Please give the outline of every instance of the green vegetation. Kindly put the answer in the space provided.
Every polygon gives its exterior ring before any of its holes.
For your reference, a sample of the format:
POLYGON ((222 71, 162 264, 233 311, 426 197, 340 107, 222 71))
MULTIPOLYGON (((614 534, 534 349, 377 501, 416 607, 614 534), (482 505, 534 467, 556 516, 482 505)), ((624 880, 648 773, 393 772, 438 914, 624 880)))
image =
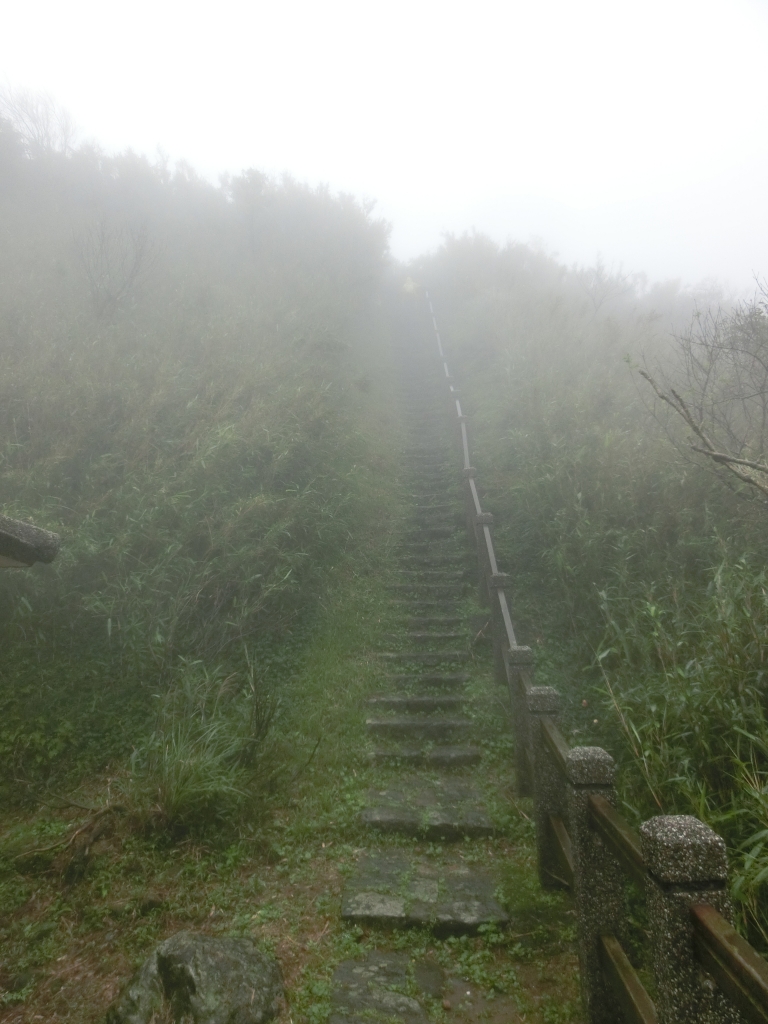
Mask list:
MULTIPOLYGON (((63 534, 62 553, 52 565, 2 574, 0 593, 0 796, 5 807, 0 848, 4 1003, 37 1011, 65 1000, 81 1020, 92 1020, 154 940, 189 923, 215 932, 248 933, 279 953, 296 1015, 318 1023, 328 1014, 330 973, 341 959, 382 944, 432 958, 511 1012, 550 1022, 578 1018, 567 899, 540 891, 535 879, 529 818, 508 790, 509 742, 496 706, 482 714, 489 795, 499 836, 467 848, 466 857, 505 862, 501 896, 516 923, 509 932, 440 940, 416 931, 393 937, 340 926, 335 902, 366 837, 357 816, 374 768, 362 762, 361 699, 378 680, 371 652, 393 626, 384 595, 400 498, 389 335, 405 313, 387 278, 387 229, 354 200, 248 171, 214 187, 187 169, 71 145, 65 132, 27 133, 0 119, 0 483, 4 512, 63 534)), ((688 328, 698 308, 717 300, 605 271, 568 269, 539 250, 472 237, 450 240, 410 270, 432 295, 452 370, 461 384, 484 503, 496 514, 500 562, 513 575, 515 624, 537 653, 538 677, 563 691, 572 742, 602 744, 618 757, 624 808, 636 821, 660 811, 697 813, 728 839, 743 926, 753 940, 768 945, 768 724, 764 718, 768 585, 762 492, 732 471, 742 457, 764 464, 761 404, 743 390, 768 344, 765 307, 758 302, 688 328), (702 391, 696 373, 702 343, 724 372, 721 389, 702 391), (684 410, 694 409, 704 454, 690 451, 684 410), (635 371, 646 359, 656 391, 635 371)), ((490 656, 478 643, 471 653, 478 665, 490 656)))
POLYGON ((306 631, 331 569, 346 557, 365 563, 371 510, 380 500, 375 470, 385 462, 378 438, 387 357, 377 349, 376 315, 387 243, 387 228, 352 200, 248 171, 215 189, 182 166, 173 171, 127 153, 111 158, 88 145, 74 150, 50 132, 23 134, 5 120, 0 123, 0 434, 0 476, 4 512, 62 533, 63 551, 53 566, 3 575, 0 610, 3 683, 0 692, 0 785, 5 799, 18 799, 44 782, 125 761, 133 750, 133 794, 157 786, 164 792, 162 818, 185 820, 212 785, 236 802, 246 773, 257 772, 268 707, 280 699, 276 653, 289 636, 306 631), (169 760, 198 765, 182 780, 169 760), (251 724, 235 739, 228 726, 235 717, 251 724))
POLYGON ((760 490, 689 446, 705 446, 669 402, 660 401, 633 367, 647 365, 665 395, 674 386, 716 449, 759 462, 765 460, 760 423, 765 391, 758 369, 768 348, 768 321, 762 299, 710 317, 704 311, 720 296, 687 294, 674 287, 654 288, 601 267, 569 270, 541 251, 520 244, 499 248, 480 236, 448 239, 437 253, 414 264, 412 274, 432 295, 451 370, 461 385, 484 503, 495 515, 501 567, 513 574, 515 617, 522 639, 537 650, 539 680, 557 686, 567 699, 566 725, 575 743, 596 743, 609 749, 621 763, 620 784, 626 811, 636 821, 662 811, 698 814, 724 836, 729 843, 734 888, 750 938, 765 946, 768 867, 768 728, 765 718, 765 664, 768 651, 765 518, 760 490))

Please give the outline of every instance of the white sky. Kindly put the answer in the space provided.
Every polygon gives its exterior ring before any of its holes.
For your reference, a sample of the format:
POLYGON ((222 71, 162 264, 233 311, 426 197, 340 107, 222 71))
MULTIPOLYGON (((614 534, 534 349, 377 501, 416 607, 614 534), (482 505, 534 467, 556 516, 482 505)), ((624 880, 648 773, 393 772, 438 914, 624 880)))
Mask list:
POLYGON ((476 228, 499 240, 536 238, 567 261, 592 262, 599 252, 607 263, 689 283, 713 276, 737 288, 748 288, 754 271, 768 277, 768 0, 477 0, 473 3, 425 0, 314 0, 218 0, 97 0, 0 0, 0 83, 48 91, 73 114, 83 134, 111 149, 133 148, 152 156, 160 146, 172 159, 185 158, 208 177, 252 166, 377 199, 379 212, 393 222, 394 255, 405 259, 439 244, 442 232, 476 228))

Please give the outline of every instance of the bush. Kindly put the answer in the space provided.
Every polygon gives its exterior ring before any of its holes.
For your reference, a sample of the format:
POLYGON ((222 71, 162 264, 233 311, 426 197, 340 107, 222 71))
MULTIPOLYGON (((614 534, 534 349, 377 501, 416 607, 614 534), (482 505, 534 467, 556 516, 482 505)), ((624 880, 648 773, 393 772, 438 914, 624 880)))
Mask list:
POLYGON ((152 829, 175 835, 213 827, 232 829, 262 811, 264 790, 276 768, 270 758, 269 734, 277 703, 259 690, 251 670, 244 678, 240 675, 209 674, 201 663, 181 663, 171 684, 158 699, 160 705, 155 731, 133 751, 127 776, 120 782, 127 801, 139 819, 152 829))

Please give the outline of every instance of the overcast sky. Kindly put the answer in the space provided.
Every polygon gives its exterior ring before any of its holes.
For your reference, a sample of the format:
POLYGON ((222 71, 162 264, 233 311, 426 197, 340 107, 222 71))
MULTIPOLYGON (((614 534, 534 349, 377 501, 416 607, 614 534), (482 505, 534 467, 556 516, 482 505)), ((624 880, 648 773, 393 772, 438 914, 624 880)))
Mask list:
POLYGON ((186 159, 208 177, 253 166, 377 200, 377 209, 393 223, 393 254, 406 259, 439 244, 442 233, 476 228, 501 241, 537 239, 568 262, 591 263, 599 252, 607 264, 691 283, 711 276, 740 289, 749 287, 754 271, 768 277, 768 0, 534 0, 498 2, 296 0, 204 0, 66 0, 7 3, 1 7, 0 82, 49 92, 72 113, 83 135, 109 147, 186 159))

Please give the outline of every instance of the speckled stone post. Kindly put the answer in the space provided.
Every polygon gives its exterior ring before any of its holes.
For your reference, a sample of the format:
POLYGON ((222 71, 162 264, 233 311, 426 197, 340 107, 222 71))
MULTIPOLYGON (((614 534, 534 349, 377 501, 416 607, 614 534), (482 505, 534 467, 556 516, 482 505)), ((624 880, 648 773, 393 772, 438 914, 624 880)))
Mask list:
POLYGON ((556 688, 545 686, 531 686, 526 693, 528 744, 533 771, 533 795, 536 836, 538 875, 543 888, 560 888, 567 886, 567 882, 559 877, 559 863, 550 820, 550 815, 565 816, 566 782, 549 748, 543 739, 540 722, 544 716, 556 718, 560 709, 560 696, 556 688))
POLYGON ((732 913, 727 887, 727 860, 725 842, 711 828, 693 816, 655 816, 640 827, 643 856, 649 873, 646 886, 649 929, 651 934, 653 965, 657 988, 657 1008, 659 1024, 742 1024, 743 1018, 699 966, 694 953, 692 928, 689 907, 695 903, 709 903, 730 921, 732 913))
POLYGON ((589 822, 588 801, 591 794, 598 794, 615 803, 615 765, 612 757, 600 747, 577 747, 570 750, 566 762, 568 823, 574 858, 574 894, 577 916, 578 944, 582 1000, 587 1021, 591 1024, 615 1024, 620 1018, 620 1012, 604 978, 600 963, 598 942, 600 934, 611 933, 621 939, 625 929, 626 909, 625 884, 621 867, 615 855, 601 840, 589 822))
POLYGON ((514 759, 517 793, 522 796, 531 796, 533 791, 532 776, 529 764, 527 748, 527 708, 525 694, 532 681, 533 655, 531 648, 524 646, 510 647, 505 658, 507 669, 514 735, 514 759))

